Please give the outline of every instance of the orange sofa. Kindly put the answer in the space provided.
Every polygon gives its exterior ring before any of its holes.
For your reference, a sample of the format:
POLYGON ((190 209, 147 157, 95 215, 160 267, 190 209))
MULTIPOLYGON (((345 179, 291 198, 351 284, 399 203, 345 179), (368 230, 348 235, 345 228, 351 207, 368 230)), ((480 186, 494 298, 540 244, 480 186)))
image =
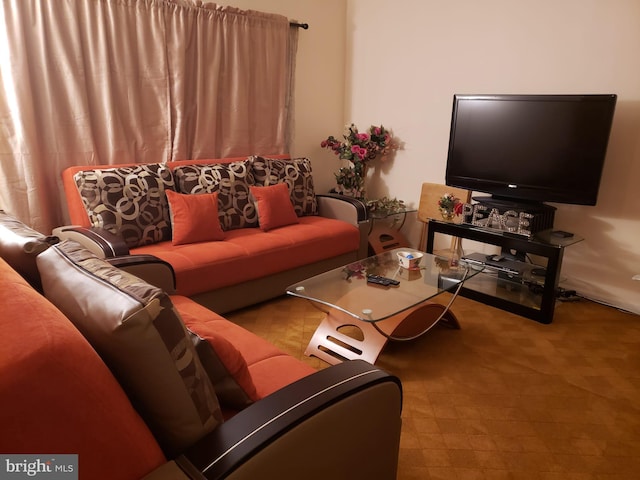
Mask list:
MULTIPOLYGON (((132 254, 149 254, 169 263, 175 271, 177 293, 187 296, 217 312, 222 313, 282 295, 287 285, 367 256, 368 219, 364 203, 339 195, 315 195, 310 164, 307 159, 291 159, 287 156, 272 156, 180 161, 165 164, 82 166, 69 167, 62 174, 68 213, 72 224, 53 231, 58 237, 74 239, 102 257, 132 254), (176 244, 177 222, 189 215, 188 208, 178 210, 165 198, 167 189, 183 194, 202 194, 219 193, 217 214, 223 231, 213 240, 176 244), (255 187, 272 187, 280 183, 287 183, 294 214, 292 221, 277 228, 265 228, 266 200, 254 201, 255 187), (141 228, 140 238, 131 239, 130 221, 116 209, 130 210, 137 220, 146 216, 151 219, 141 228), (134 182, 134 196, 144 188, 151 192, 144 207, 133 206, 125 191, 134 182), (112 190, 120 192, 111 210, 104 207, 104 199, 112 190), (148 177, 157 182, 157 188, 149 188, 148 177), (129 178, 115 174, 125 171, 129 178)), ((280 216, 282 206, 271 210, 280 216)))
POLYGON ((395 478, 400 435, 401 389, 398 379, 363 361, 348 362, 318 371, 278 350, 269 343, 185 297, 171 296, 101 259, 69 239, 55 245, 55 239, 37 234, 0 210, 0 425, 0 455, 37 455, 48 461, 60 454, 77 454, 80 479, 169 479, 338 478, 349 472, 349 478, 395 478), (41 285, 44 296, 33 287, 41 285))

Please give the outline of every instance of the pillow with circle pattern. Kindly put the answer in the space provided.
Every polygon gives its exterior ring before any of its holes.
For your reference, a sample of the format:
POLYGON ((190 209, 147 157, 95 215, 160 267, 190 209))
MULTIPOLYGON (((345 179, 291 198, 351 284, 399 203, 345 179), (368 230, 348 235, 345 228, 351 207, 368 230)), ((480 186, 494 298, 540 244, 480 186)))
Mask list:
POLYGON ((286 183, 289 189, 291 200, 297 216, 318 215, 317 200, 315 196, 311 163, 308 158, 282 159, 273 159, 260 156, 251 156, 253 174, 256 186, 270 186, 279 183, 286 183))
POLYGON ((218 212, 222 229, 229 230, 258 226, 258 218, 254 203, 250 195, 250 186, 254 184, 254 178, 251 169, 251 163, 247 160, 237 162, 213 164, 199 164, 178 166, 174 169, 177 191, 183 194, 218 193, 218 212))
POLYGON ((121 236, 129 248, 141 246, 171 239, 170 217, 165 190, 174 188, 173 175, 167 167, 161 164, 146 164, 142 165, 80 171, 73 176, 91 223, 94 227, 105 229, 121 236))

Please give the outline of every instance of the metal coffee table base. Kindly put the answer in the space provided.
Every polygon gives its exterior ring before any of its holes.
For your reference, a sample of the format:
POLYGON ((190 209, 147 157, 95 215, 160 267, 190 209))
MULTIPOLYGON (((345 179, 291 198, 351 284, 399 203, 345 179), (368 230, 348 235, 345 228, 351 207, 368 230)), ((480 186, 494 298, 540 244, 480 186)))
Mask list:
POLYGON ((459 329, 460 325, 454 314, 445 306, 438 303, 426 302, 379 322, 367 322, 360 320, 337 309, 330 309, 325 318, 318 327, 305 351, 305 355, 318 357, 330 364, 336 364, 346 360, 361 359, 373 364, 388 341, 408 341, 418 338, 440 323, 451 328, 459 329))

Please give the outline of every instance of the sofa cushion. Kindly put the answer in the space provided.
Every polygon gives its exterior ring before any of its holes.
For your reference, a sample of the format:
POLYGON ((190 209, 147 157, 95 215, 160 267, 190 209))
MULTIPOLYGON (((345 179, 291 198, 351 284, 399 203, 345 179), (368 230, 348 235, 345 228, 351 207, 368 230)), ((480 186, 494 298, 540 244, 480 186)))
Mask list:
POLYGON ((224 240, 224 233, 221 228, 218 215, 218 192, 195 195, 185 195, 167 189, 166 193, 169 205, 172 233, 172 243, 176 245, 209 241, 224 240))
POLYGON ((173 175, 168 168, 160 164, 145 164, 141 165, 106 169, 85 170, 75 173, 74 178, 91 224, 95 227, 102 228, 120 235, 130 248, 171 239, 170 220, 165 190, 174 188, 173 175))
POLYGON ((220 424, 222 417, 213 387, 199 360, 185 327, 167 295, 161 290, 103 261, 73 241, 65 241, 39 255, 37 261, 45 294, 76 326, 90 342, 117 378, 153 432, 167 455, 177 454, 220 424))
POLYGON ((240 352, 248 367, 256 393, 256 398, 260 399, 297 380, 315 372, 314 368, 292 356, 285 353, 272 343, 258 336, 239 325, 228 320, 183 296, 177 295, 171 297, 176 308, 180 313, 189 330, 206 337, 209 332, 228 341, 240 352))
POLYGON ((163 242, 131 250, 132 254, 142 253, 154 255, 172 265, 176 275, 176 288, 180 294, 189 296, 263 277, 273 274, 308 265, 358 250, 360 243, 360 233, 357 227, 344 221, 318 216, 305 216, 297 218, 299 223, 265 232, 257 228, 250 228, 227 231, 223 242, 210 242, 175 246, 168 242, 163 242))
POLYGON ((223 230, 230 230, 249 227, 258 227, 257 213, 253 202, 250 197, 249 187, 254 184, 254 180, 249 160, 239 161, 240 162, 208 164, 195 164, 176 166, 173 171, 175 176, 178 193, 195 194, 219 192, 218 201, 220 222, 223 230))
POLYGON ((298 218, 291 202, 288 188, 285 183, 281 183, 270 186, 261 187, 251 186, 250 191, 255 202, 258 215, 260 228, 264 231, 268 231, 280 227, 293 224, 298 223, 298 218))
POLYGON ((268 186, 283 182, 287 184, 291 197, 291 201, 298 216, 311 215, 318 215, 318 210, 317 201, 315 194, 312 173, 311 163, 308 158, 286 159, 280 159, 268 158, 260 156, 255 156, 251 158, 255 185, 260 186, 268 186))
POLYGON ((59 310, 31 287, 4 261, 0 259, 0 303, 2 310, 0 317, 0 422, 2 433, 0 437, 0 453, 7 454, 78 453, 83 478, 103 480, 109 479, 140 478, 165 462, 165 457, 153 436, 112 374, 87 341, 59 310))

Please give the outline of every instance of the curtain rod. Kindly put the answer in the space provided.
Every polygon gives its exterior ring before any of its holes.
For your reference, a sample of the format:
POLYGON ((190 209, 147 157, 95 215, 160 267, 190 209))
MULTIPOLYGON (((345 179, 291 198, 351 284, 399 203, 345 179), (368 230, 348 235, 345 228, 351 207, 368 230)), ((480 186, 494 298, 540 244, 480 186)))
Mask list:
POLYGON ((289 25, 294 26, 300 28, 305 29, 305 30, 309 28, 309 25, 306 23, 300 23, 293 21, 289 23, 291 24, 289 25))

